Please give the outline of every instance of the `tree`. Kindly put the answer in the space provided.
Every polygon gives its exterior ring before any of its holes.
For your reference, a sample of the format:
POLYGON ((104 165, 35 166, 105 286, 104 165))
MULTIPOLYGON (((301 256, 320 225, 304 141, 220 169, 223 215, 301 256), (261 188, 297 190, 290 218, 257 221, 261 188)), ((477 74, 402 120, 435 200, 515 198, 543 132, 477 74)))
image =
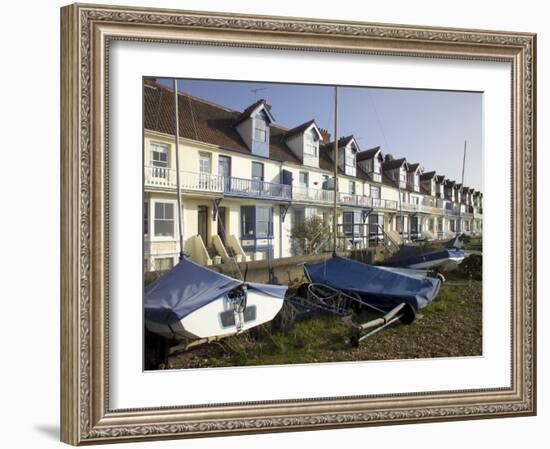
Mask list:
POLYGON ((321 217, 316 215, 313 215, 300 222, 294 224, 291 231, 292 246, 295 254, 302 254, 306 255, 321 251, 326 250, 330 247, 331 237, 330 228, 328 222, 321 217))

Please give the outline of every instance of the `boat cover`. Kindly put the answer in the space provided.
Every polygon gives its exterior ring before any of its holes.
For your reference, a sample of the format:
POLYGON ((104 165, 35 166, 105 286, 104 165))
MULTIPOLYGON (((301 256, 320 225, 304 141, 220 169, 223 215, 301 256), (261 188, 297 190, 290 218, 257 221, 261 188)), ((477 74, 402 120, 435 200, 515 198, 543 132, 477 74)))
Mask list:
POLYGON ((194 311, 211 302, 235 288, 245 284, 249 290, 257 290, 267 295, 283 300, 288 286, 272 285, 240 281, 197 264, 185 257, 180 262, 164 275, 147 286, 144 290, 144 307, 146 320, 164 324, 169 324, 180 320, 194 311))
POLYGON ((338 256, 334 256, 324 262, 313 264, 305 264, 304 268, 306 275, 312 282, 325 284, 337 289, 359 294, 367 302, 382 307, 392 307, 404 302, 413 306, 416 310, 426 305, 436 297, 441 285, 441 279, 429 277, 422 271, 369 265, 338 256))
POLYGON ((465 257, 465 253, 463 249, 438 248, 440 249, 407 246, 403 245, 397 253, 385 263, 391 266, 398 266, 405 267, 426 262, 431 262, 442 261, 459 258, 463 259, 465 257))

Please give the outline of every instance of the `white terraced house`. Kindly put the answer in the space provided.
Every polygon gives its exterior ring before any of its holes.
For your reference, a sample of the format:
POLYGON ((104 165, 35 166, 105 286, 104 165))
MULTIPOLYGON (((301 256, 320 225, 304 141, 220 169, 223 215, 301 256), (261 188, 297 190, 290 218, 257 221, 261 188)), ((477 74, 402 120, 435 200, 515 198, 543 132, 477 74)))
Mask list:
MULTIPOLYGON (((241 112, 180 92, 178 96, 180 135, 180 183, 182 194, 182 211, 177 210, 176 191, 174 98, 173 91, 148 79, 144 86, 144 202, 143 209, 144 265, 146 271, 163 271, 173 267, 179 256, 178 214, 183 214, 183 231, 184 251, 195 261, 205 265, 228 262, 232 258, 241 261, 295 256, 301 252, 291 240, 291 227, 310 216, 317 215, 326 219, 328 238, 334 198, 333 144, 327 131, 319 128, 313 119, 290 129, 277 125, 270 106, 262 99, 241 112)), ((396 241, 445 238, 459 232, 480 233, 482 220, 482 194, 432 173, 423 173, 419 164, 410 164, 404 159, 394 159, 377 148, 361 151, 354 136, 339 138, 338 215, 339 240, 348 248, 372 246, 389 239, 396 241)))

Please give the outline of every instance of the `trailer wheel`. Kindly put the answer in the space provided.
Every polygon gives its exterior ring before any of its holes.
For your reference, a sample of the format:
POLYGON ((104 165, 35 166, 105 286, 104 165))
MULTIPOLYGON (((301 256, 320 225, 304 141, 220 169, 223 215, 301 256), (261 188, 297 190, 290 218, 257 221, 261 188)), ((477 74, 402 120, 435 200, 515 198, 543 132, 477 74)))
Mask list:
POLYGON ((400 321, 404 324, 410 324, 415 320, 416 316, 416 312, 415 308, 411 305, 407 303, 403 309, 403 313, 400 319, 400 321))
POLYGON ((163 369, 166 365, 169 352, 169 346, 170 342, 164 338, 145 329, 144 338, 144 366, 145 370, 152 370, 163 369))
POLYGON ((349 333, 350 343, 351 347, 355 348, 359 348, 359 344, 360 332, 358 328, 354 326, 352 326, 349 333))

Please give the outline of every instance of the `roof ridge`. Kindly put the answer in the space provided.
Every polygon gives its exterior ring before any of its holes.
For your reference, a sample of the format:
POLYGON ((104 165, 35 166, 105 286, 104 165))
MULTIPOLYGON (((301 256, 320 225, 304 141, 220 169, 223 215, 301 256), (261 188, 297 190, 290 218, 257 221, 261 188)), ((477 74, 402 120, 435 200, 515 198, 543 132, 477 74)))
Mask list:
MULTIPOLYGON (((197 97, 185 91, 178 89, 178 95, 184 96, 205 104, 225 110, 225 111, 239 114, 243 112, 239 111, 203 98, 197 97)), ((154 88, 158 88, 166 90, 173 93, 173 88, 157 83, 153 86, 145 83, 145 87, 154 88)))

